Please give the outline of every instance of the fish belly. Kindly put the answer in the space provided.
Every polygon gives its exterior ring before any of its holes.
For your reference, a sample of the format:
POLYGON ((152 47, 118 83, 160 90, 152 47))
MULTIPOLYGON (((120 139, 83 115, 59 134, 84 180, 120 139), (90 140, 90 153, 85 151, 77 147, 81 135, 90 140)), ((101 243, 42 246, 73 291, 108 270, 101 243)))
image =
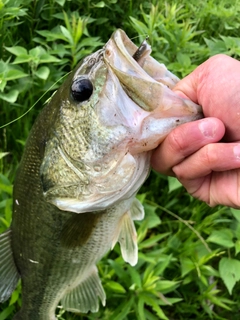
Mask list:
MULTIPOLYGON (((95 265, 112 246, 114 235, 118 232, 120 219, 123 214, 123 210, 111 209, 97 213, 90 213, 74 214, 67 212, 62 212, 51 205, 48 209, 49 216, 48 220, 44 221, 39 217, 34 220, 39 222, 28 227, 31 229, 24 233, 18 228, 13 237, 13 245, 15 248, 15 257, 22 280, 22 308, 19 313, 15 316, 14 320, 51 320, 55 319, 55 310, 60 301, 74 289, 79 287, 81 293, 81 284, 88 278, 90 273, 94 273, 94 276, 98 278, 95 265)), ((83 309, 79 305, 79 310, 74 307, 69 307, 70 311, 79 311, 83 309)), ((104 291, 102 294, 100 287, 99 292, 100 299, 104 300, 104 291)), ((16 222, 19 227, 21 220, 20 214, 16 222)), ((70 304, 66 302, 67 306, 70 304)))

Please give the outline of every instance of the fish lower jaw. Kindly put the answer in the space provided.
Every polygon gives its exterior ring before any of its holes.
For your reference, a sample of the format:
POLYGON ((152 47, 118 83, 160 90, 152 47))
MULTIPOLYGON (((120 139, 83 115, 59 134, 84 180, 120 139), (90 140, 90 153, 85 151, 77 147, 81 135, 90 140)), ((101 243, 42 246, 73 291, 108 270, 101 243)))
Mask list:
POLYGON ((129 145, 129 152, 133 155, 141 153, 150 151, 156 148, 166 137, 171 131, 177 127, 182 124, 202 118, 202 114, 194 114, 189 116, 162 118, 156 118, 151 115, 147 117, 144 121, 142 125, 141 132, 140 136, 134 139, 132 139, 129 145))

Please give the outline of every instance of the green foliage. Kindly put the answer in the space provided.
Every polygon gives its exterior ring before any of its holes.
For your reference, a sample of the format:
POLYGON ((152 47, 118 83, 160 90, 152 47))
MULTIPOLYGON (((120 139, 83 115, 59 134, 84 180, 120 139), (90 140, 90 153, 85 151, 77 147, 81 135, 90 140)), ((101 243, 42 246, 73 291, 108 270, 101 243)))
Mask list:
POLYGON ((219 269, 220 275, 228 289, 229 293, 232 294, 232 290, 236 283, 236 282, 240 280, 240 261, 235 259, 223 258, 220 261, 219 265, 219 269))
MULTIPOLYGON (((239 59, 240 53, 240 6, 239 1, 226 0, 182 1, 129 1, 107 0, 103 1, 75 0, 71 1, 61 0, 0 0, 0 126, 20 117, 28 110, 32 108, 28 114, 14 123, 0 130, 0 233, 7 229, 11 224, 12 186, 17 166, 20 160, 24 144, 34 119, 44 103, 59 85, 63 78, 76 64, 82 57, 96 50, 106 42, 115 28, 123 28, 137 45, 148 35, 151 43, 154 57, 182 78, 211 55, 224 53, 239 59)), ((138 198, 144 205, 146 213, 145 219, 137 223, 139 250, 139 261, 136 267, 129 266, 122 260, 118 245, 98 264, 99 270, 107 296, 107 306, 95 314, 81 315, 68 313, 59 306, 57 318, 62 320, 85 319, 121 320, 192 319, 239 319, 240 264, 239 260, 240 246, 240 215, 238 210, 223 207, 211 208, 189 196, 177 181, 152 172, 150 177, 140 191, 138 198)), ((21 292, 19 284, 10 300, 0 305, 0 320, 10 320, 21 304, 21 292)))
POLYGON ((142 19, 140 20, 130 16, 131 22, 131 26, 141 35, 149 35, 153 50, 153 54, 157 60, 162 61, 175 73, 184 76, 195 68, 206 56, 206 48, 193 39, 202 33, 202 30, 197 30, 197 26, 189 15, 189 10, 182 5, 172 4, 174 5, 166 4, 165 8, 160 9, 159 5, 152 6, 150 12, 148 9, 148 13, 141 8, 142 19))

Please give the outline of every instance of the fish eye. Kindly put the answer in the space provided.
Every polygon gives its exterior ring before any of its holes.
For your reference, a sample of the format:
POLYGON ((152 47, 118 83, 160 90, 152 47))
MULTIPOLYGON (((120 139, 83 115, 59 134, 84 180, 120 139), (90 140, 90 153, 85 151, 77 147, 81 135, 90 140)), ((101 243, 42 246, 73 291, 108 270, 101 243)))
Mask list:
POLYGON ((87 78, 81 78, 81 77, 74 80, 71 86, 71 91, 73 99, 78 102, 82 102, 88 100, 92 94, 93 92, 93 86, 91 81, 87 78))

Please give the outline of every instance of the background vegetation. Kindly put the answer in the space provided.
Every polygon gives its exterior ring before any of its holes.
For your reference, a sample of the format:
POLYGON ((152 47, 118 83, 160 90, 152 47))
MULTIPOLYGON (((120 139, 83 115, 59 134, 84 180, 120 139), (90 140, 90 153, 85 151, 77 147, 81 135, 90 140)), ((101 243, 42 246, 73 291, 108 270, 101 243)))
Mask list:
MULTIPOLYGON (((166 64, 169 69, 181 78, 210 56, 222 52, 239 59, 240 53, 240 2, 231 0, 205 0, 201 1, 189 0, 161 1, 133 0, 72 0, 0 0, 0 125, 4 125, 24 114, 30 107, 35 106, 27 115, 12 124, 0 129, 0 233, 9 227, 11 219, 12 185, 16 169, 20 160, 26 138, 36 116, 41 109, 44 102, 60 84, 62 76, 69 72, 81 58, 97 49, 106 42, 115 28, 123 28, 137 45, 148 33, 155 58, 166 64)), ((239 319, 240 303, 239 295, 240 263, 240 211, 222 207, 211 208, 188 195, 175 179, 162 176, 153 171, 150 177, 137 195, 146 208, 146 219, 138 224, 139 262, 134 268, 124 263, 120 255, 118 246, 99 263, 99 270, 107 296, 107 305, 96 314, 78 315, 65 312, 60 306, 58 310, 58 319, 66 320, 81 319, 126 320, 185 319, 239 319)), ((0 305, 0 320, 11 319, 21 304, 20 284, 10 300, 0 305)))

